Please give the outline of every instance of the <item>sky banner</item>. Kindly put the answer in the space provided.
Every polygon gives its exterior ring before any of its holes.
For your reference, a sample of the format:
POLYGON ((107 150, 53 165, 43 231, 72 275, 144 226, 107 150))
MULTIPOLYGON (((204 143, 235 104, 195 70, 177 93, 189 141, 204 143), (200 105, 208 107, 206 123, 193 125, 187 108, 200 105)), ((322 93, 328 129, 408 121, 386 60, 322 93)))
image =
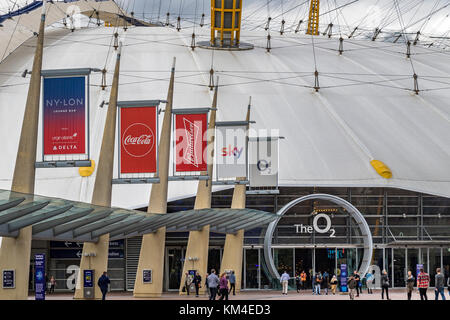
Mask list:
POLYGON ((86 154, 86 115, 87 111, 86 90, 85 83, 87 79, 83 76, 77 76, 75 77, 64 77, 44 78, 43 93, 43 125, 44 155, 51 155, 86 154))
POLYGON ((120 107, 120 118, 119 122, 120 128, 120 150, 119 154, 120 174, 139 173, 157 173, 157 106, 149 106, 147 107, 120 107))
POLYGON ((250 187, 274 187, 278 186, 278 164, 279 150, 278 148, 279 142, 278 138, 269 138, 255 138, 249 140, 249 160, 250 164, 249 168, 250 182, 250 187))
POLYGON ((247 145, 246 141, 247 133, 247 124, 243 125, 223 125, 217 126, 216 133, 216 147, 217 153, 216 157, 217 175, 217 180, 241 177, 247 177, 247 145))
POLYGON ((175 114, 175 172, 192 172, 207 171, 207 133, 207 113, 191 114, 175 114))

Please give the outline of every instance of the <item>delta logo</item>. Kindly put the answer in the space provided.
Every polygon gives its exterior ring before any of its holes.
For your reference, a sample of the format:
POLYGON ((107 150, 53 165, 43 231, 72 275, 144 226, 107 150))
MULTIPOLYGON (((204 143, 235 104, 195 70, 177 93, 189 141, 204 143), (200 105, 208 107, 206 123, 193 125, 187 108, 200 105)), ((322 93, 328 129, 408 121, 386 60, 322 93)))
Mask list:
POLYGON ((230 145, 227 147, 223 147, 222 150, 222 156, 225 157, 234 157, 237 159, 239 159, 243 151, 243 147, 239 148, 237 147, 233 147, 230 145))

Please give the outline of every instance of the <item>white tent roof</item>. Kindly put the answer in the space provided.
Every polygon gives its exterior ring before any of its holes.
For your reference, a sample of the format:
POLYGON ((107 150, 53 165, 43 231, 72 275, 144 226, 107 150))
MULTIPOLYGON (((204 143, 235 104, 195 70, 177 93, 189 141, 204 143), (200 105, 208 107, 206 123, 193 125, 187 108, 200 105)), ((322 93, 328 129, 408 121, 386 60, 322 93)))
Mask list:
MULTIPOLYGON (((314 56, 311 36, 296 34, 272 35, 272 52, 266 53, 265 33, 243 32, 241 41, 254 43, 255 49, 241 52, 213 51, 199 48, 190 50, 192 29, 179 32, 170 28, 154 28, 132 27, 128 31, 118 30, 124 44, 121 66, 119 100, 133 100, 166 99, 172 57, 177 57, 174 108, 211 106, 212 94, 208 87, 211 63, 220 78, 218 120, 244 120, 248 98, 252 95, 252 129, 280 129, 279 134, 287 138, 280 142, 280 185, 293 186, 339 186, 396 187, 450 198, 450 59, 448 53, 430 48, 412 47, 412 62, 405 57, 405 45, 357 40, 344 40, 344 55, 337 54, 339 39, 319 36, 314 38, 314 56), (381 160, 391 168, 394 178, 387 180, 378 175, 370 164, 371 159, 381 160), (419 76, 420 95, 413 93, 413 68, 419 76), (314 92, 314 59, 319 73, 320 91, 314 92)), ((0 64, 0 137, 2 154, 0 158, 0 189, 10 188, 29 80, 19 77, 23 70, 31 69, 34 42, 28 42, 0 64)), ((106 64, 110 86, 115 57, 110 47, 112 28, 100 28, 69 31, 60 29, 48 30, 42 69, 75 68, 102 68, 106 64)), ((76 168, 37 169, 35 193, 80 201, 90 201, 95 177, 81 178, 76 168)), ((91 157, 97 161, 107 108, 100 108, 101 101, 108 101, 109 91, 100 90, 101 76, 95 72, 91 77, 91 124, 91 157)), ((113 185, 113 206, 133 208, 147 205, 151 185, 113 185)), ((169 182, 169 201, 196 194, 197 182, 169 182)), ((196 28, 197 41, 208 39, 209 33, 206 28, 196 28)))
MULTIPOLYGON (((5 20, 0 22, 2 26, 0 28, 0 62, 10 54, 23 43, 39 31, 39 27, 42 10, 42 1, 34 1, 30 3, 20 0, 15 2, 18 7, 13 7, 12 12, 17 12, 17 15, 13 15, 5 20)), ((46 26, 52 25, 56 22, 62 21, 63 18, 67 18, 67 23, 73 23, 74 27, 78 27, 77 19, 80 19, 79 14, 89 15, 93 17, 95 24, 97 15, 92 13, 95 11, 99 13, 100 18, 110 17, 119 15, 130 17, 130 15, 125 13, 113 0, 86 0, 56 1, 46 2, 46 26)), ((0 16, 8 14, 6 4, 12 4, 5 2, 0 2, 0 16)))

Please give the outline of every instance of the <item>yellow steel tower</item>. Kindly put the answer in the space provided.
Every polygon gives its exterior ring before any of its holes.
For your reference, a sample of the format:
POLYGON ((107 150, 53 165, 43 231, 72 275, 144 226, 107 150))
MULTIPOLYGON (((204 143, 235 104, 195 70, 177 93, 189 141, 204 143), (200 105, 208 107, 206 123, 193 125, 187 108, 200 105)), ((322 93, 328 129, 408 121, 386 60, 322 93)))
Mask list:
POLYGON ((311 0, 310 5, 308 27, 306 34, 317 35, 319 35, 319 6, 320 0, 311 0))
POLYGON ((211 46, 230 47, 238 47, 240 38, 241 16, 242 0, 211 0, 211 46))

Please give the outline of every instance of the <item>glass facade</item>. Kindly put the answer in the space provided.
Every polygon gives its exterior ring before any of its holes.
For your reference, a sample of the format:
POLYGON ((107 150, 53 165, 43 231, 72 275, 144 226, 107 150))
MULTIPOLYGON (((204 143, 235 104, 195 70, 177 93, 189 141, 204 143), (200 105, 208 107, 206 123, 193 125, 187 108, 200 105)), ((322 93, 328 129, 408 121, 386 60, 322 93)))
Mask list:
MULTIPOLYGON (((434 285, 434 276, 438 267, 443 268, 446 278, 450 275, 450 199, 397 189, 379 188, 333 188, 281 187, 279 195, 247 195, 246 207, 275 213, 292 200, 313 193, 323 193, 335 195, 352 203, 364 216, 371 230, 374 247, 371 264, 387 271, 391 281, 391 286, 404 287, 406 271, 411 270, 415 275, 417 264, 423 264, 431 279, 431 285, 434 285)), ((330 202, 314 200, 303 202, 291 208, 279 222, 272 239, 273 255, 277 269, 281 274, 285 269, 292 276, 304 270, 309 276, 306 287, 311 288, 311 276, 317 271, 340 275, 341 264, 347 264, 348 272, 352 272, 360 266, 364 252, 363 245, 363 238, 353 218, 342 208, 330 202), (320 234, 312 228, 316 214, 325 214, 330 218, 332 231, 320 234)), ((271 277, 265 262, 263 246, 266 228, 257 228, 245 231, 244 243, 242 285, 242 289, 270 289, 279 288, 279 281, 271 277)), ((48 259, 47 266, 49 275, 54 275, 57 280, 57 290, 70 290, 79 264, 79 258, 75 256, 78 249, 75 243, 69 247, 51 242, 33 241, 33 251, 47 253, 48 259)), ((164 290, 178 290, 189 233, 185 232, 167 233, 166 246, 164 290)), ((127 257, 132 255, 123 253, 131 250, 122 243, 117 243, 107 267, 112 277, 112 290, 133 289, 125 285, 126 278, 133 279, 131 267, 127 257)), ((225 234, 211 233, 208 269, 219 269, 225 240, 225 234)), ((212 208, 229 208, 231 204, 233 189, 213 193, 212 200, 212 208)), ((168 213, 193 209, 195 197, 169 202, 168 213)), ((327 221, 321 218, 316 220, 318 228, 322 229, 327 226, 327 221)), ((140 243, 134 250, 138 259, 140 243)))

